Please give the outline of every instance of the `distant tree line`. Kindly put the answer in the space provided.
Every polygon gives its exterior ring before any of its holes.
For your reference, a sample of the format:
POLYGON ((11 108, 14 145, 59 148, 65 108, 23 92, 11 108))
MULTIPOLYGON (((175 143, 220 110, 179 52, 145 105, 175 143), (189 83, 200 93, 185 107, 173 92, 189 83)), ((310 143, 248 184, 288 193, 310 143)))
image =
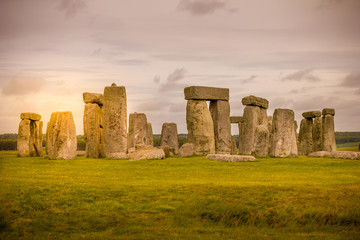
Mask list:
MULTIPOLYGON (((0 150, 16 150, 17 144, 17 134, 0 134, 0 150)), ((335 132, 335 137, 337 145, 338 144, 353 142, 360 142, 360 132, 335 132)), ((86 141, 84 135, 77 135, 77 149, 80 151, 84 151, 86 147, 86 141)), ((187 143, 187 134, 179 134, 178 137, 179 144, 180 148, 184 143, 187 143)), ((161 135, 159 134, 154 134, 154 145, 155 147, 160 146, 161 135)), ((44 133, 43 138, 43 147, 47 146, 46 145, 46 136, 44 133)), ((233 137, 236 141, 238 145, 239 139, 239 135, 233 135, 233 137)))

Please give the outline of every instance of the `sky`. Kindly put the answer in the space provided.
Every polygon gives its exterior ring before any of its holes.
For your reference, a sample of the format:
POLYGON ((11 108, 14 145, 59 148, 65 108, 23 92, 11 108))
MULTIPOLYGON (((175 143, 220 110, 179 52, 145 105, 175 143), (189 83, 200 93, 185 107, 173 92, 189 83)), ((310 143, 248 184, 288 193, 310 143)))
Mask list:
MULTIPOLYGON (((272 115, 275 108, 288 108, 294 110, 297 122, 301 121, 303 112, 327 107, 336 109, 335 131, 360 131, 360 0, 153 0, 149 1, 139 0, 0 0, 0 125, 0 133, 17 133, 21 112, 33 112, 41 114, 45 126, 54 111, 72 111, 78 135, 83 133, 83 119, 84 103, 82 99, 82 92, 103 93, 104 87, 113 83, 126 87, 128 116, 132 112, 145 113, 156 134, 160 133, 163 122, 176 122, 180 133, 186 133, 186 103, 183 90, 186 86, 205 86, 229 88, 231 116, 242 116, 244 108, 240 101, 244 96, 253 95, 269 100, 268 115, 272 115)), ((233 124, 231 133, 236 134, 239 129, 233 124)))

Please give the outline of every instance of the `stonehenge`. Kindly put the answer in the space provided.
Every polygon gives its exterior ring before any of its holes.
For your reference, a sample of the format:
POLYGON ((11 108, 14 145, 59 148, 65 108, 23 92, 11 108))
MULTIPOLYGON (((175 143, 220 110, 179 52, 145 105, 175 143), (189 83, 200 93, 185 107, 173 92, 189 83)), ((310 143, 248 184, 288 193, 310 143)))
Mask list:
POLYGON ((335 133, 334 124, 334 120, 335 110, 330 108, 325 108, 321 111, 313 111, 305 112, 301 115, 305 118, 301 122, 298 140, 299 140, 298 146, 300 155, 309 155, 310 153, 322 151, 336 151, 335 133))
POLYGON ((39 157, 43 155, 42 146, 43 136, 42 132, 43 122, 39 120, 41 119, 41 115, 34 113, 21 113, 20 117, 21 119, 18 129, 17 148, 19 158, 20 157, 39 157))
POLYGON ((188 100, 186 110, 186 117, 188 133, 188 142, 194 144, 194 155, 205 155, 213 153, 231 154, 231 133, 230 118, 229 93, 229 89, 197 86, 191 86, 184 89, 185 100, 188 100), (210 101, 210 110, 208 107, 206 101, 210 101))
POLYGON ((46 138, 46 147, 48 158, 52 160, 67 159, 75 159, 76 156, 77 142, 75 125, 72 113, 70 112, 53 112, 50 121, 47 125, 46 138))
POLYGON ((129 122, 128 143, 128 149, 130 149, 134 150, 138 148, 144 147, 147 143, 148 142, 147 137, 147 128, 148 128, 146 115, 143 113, 136 113, 136 112, 129 115, 129 122))
POLYGON ((160 146, 168 146, 174 148, 174 153, 177 154, 179 153, 178 133, 176 123, 163 123, 162 128, 161 135, 160 146))

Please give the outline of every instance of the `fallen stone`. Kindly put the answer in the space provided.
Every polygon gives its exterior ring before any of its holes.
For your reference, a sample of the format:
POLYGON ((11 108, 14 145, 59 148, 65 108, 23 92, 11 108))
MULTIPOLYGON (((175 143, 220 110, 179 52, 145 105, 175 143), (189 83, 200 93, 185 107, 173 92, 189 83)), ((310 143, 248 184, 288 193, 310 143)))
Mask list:
POLYGON ((188 135, 188 142, 194 144, 194 155, 206 155, 210 153, 215 153, 215 148, 214 127, 212 117, 205 100, 188 100, 187 104, 186 115, 188 135))
POLYGON ((26 113, 21 113, 20 118, 23 120, 27 119, 28 120, 38 121, 41 120, 41 115, 35 113, 25 112, 26 113))
POLYGON ((152 145, 154 145, 153 140, 153 132, 151 123, 148 122, 147 124, 146 139, 146 145, 154 146, 152 145))
POLYGON ((256 158, 253 156, 249 156, 235 155, 217 154, 209 154, 205 157, 208 159, 219 161, 234 162, 239 162, 254 161, 256 158))
POLYGON ((307 111, 309 112, 305 112, 301 115, 305 118, 310 118, 321 117, 321 111, 307 111))
POLYGON ((165 153, 162 149, 151 147, 153 148, 145 148, 137 150, 129 155, 129 156, 133 161, 137 160, 150 159, 164 159, 165 157, 165 153))
POLYGON ((94 103, 100 105, 98 106, 103 106, 104 102, 104 95, 99 93, 92 93, 87 92, 83 93, 83 99, 84 103, 94 103))
POLYGON ((357 152, 347 151, 332 151, 334 152, 330 152, 329 157, 337 158, 352 159, 352 160, 359 159, 359 154, 357 152))
POLYGON ((215 101, 210 101, 210 110, 214 125, 215 148, 215 153, 220 154, 231 154, 231 140, 232 136, 231 135, 230 112, 230 106, 228 101, 219 100, 215 101))
POLYGON ((86 155, 86 151, 76 151, 77 156, 85 156, 86 155))
POLYGON ((49 159, 75 159, 76 156, 77 142, 75 125, 72 113, 70 112, 54 112, 51 116, 50 121, 47 126, 47 132, 46 136, 47 138, 46 142, 47 152, 49 159))
POLYGON ((112 153, 116 153, 120 152, 127 153, 127 111, 126 92, 125 87, 121 86, 117 87, 115 83, 110 87, 105 87, 104 92, 104 104, 103 108, 104 114, 104 151, 107 158, 112 153))
POLYGON ((251 95, 250 96, 244 97, 242 100, 242 104, 248 106, 256 106, 261 107, 267 109, 269 104, 268 100, 264 99, 265 98, 258 97, 251 95))
POLYGON ((268 156, 269 152, 270 142, 270 134, 267 126, 265 125, 260 125, 256 127, 255 134, 255 147, 254 156, 257 157, 264 157, 268 156))
POLYGON ((130 114, 129 119, 129 123, 128 144, 128 148, 136 147, 136 145, 146 145, 147 141, 147 119, 145 114, 143 113, 135 113, 137 112, 130 114))
POLYGON ((324 108, 322 111, 322 115, 325 116, 326 115, 330 115, 334 116, 335 114, 335 109, 331 108, 324 108))
POLYGON ((190 86, 192 87, 187 87, 184 89, 185 99, 188 100, 223 100, 228 101, 229 99, 229 89, 227 88, 203 87, 205 86, 190 86))
POLYGON ((174 150, 174 154, 178 154, 179 150, 178 135, 177 128, 177 124, 175 123, 163 123, 162 127, 160 143, 160 146, 168 146, 173 148, 174 150))
POLYGON ((166 158, 174 156, 176 154, 175 152, 175 148, 168 145, 163 145, 158 148, 162 149, 164 151, 165 155, 166 158))
POLYGON ((182 157, 186 157, 195 155, 194 154, 194 145, 191 143, 186 143, 182 145, 179 150, 179 155, 182 157))
POLYGON ((114 159, 129 159, 129 158, 128 154, 127 154, 123 152, 113 152, 115 153, 111 153, 106 156, 106 157, 114 159))
POLYGON ((287 109, 275 109, 273 116, 271 144, 270 151, 270 155, 274 157, 294 157, 298 155, 296 134, 295 125, 294 114, 293 110, 287 109))
POLYGON ((311 153, 307 156, 310 157, 326 157, 330 156, 330 152, 328 151, 319 151, 311 153))
POLYGON ((239 123, 241 121, 242 117, 243 116, 231 116, 230 118, 230 122, 233 123, 239 123))

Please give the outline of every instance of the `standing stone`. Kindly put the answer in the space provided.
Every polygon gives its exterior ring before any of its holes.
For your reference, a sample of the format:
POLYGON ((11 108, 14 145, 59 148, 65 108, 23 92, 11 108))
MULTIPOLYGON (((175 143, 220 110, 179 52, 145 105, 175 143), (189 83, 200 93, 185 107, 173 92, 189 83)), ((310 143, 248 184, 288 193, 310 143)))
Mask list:
POLYGON ((47 151, 49 159, 75 159, 76 156, 77 142, 75 125, 72 113, 70 112, 53 112, 50 121, 47 126, 47 142, 46 140, 47 151))
POLYGON ((239 143, 238 152, 240 153, 244 151, 243 149, 244 143, 242 143, 242 141, 246 141, 247 140, 243 139, 243 134, 244 122, 243 117, 241 117, 239 123, 238 122, 239 136, 239 143))
POLYGON ((231 145, 231 155, 237 155, 238 154, 238 150, 236 142, 236 140, 232 138, 231 145))
POLYGON ((126 91, 125 87, 121 86, 117 86, 113 83, 111 87, 105 87, 104 92, 104 151, 106 156, 110 158, 113 153, 127 153, 127 112, 126 91))
POLYGON ((322 118, 320 117, 315 117, 313 123, 313 135, 312 133, 313 140, 314 152, 322 151, 322 118))
POLYGON ((294 119, 293 124, 291 139, 292 141, 290 155, 291 157, 295 157, 298 156, 298 136, 297 131, 298 125, 296 119, 295 121, 294 119))
POLYGON ((298 154, 301 155, 307 155, 313 152, 314 152, 313 139, 313 122, 312 118, 304 118, 306 119, 302 119, 300 125, 300 129, 298 139, 299 142, 298 147, 298 154))
POLYGON ((268 116, 268 125, 267 123, 268 129, 271 135, 272 129, 272 120, 273 122, 272 116, 268 116))
POLYGON ((322 136, 323 149, 321 150, 326 151, 336 151, 335 131, 334 120, 334 116, 332 115, 326 115, 322 117, 322 131, 323 137, 322 136))
POLYGON ((294 114, 293 110, 287 109, 275 109, 273 116, 272 140, 271 145, 270 151, 270 155, 274 157, 293 157, 297 156, 296 132, 295 127, 294 114))
POLYGON ((130 114, 129 119, 129 125, 128 144, 128 148, 144 147, 146 145, 147 141, 147 119, 145 114, 143 113, 135 113, 137 112, 130 114))
POLYGON ((263 125, 268 126, 268 122, 267 109, 263 108, 260 108, 260 113, 258 121, 259 125, 263 125))
POLYGON ((232 136, 231 135, 230 112, 230 106, 228 101, 219 100, 215 101, 210 101, 210 110, 214 125, 215 146, 215 150, 216 154, 231 154, 231 140, 232 136))
POLYGON ((39 157, 43 155, 42 146, 42 141, 43 137, 42 132, 43 122, 41 121, 31 121, 30 124, 30 140, 29 144, 30 148, 30 156, 33 157, 39 157))
POLYGON ((147 140, 146 145, 152 146, 154 145, 153 140, 153 132, 151 123, 147 123, 147 140))
POLYGON ((255 134, 255 147, 254 156, 257 157, 264 157, 268 156, 269 152, 270 142, 270 134, 267 125, 260 125, 256 127, 255 134))
POLYGON ((30 155, 30 123, 31 121, 27 119, 22 119, 19 125, 17 141, 17 148, 18 156, 21 157, 29 157, 30 155))
POLYGON ((87 103, 85 106, 83 123, 84 121, 84 133, 86 141, 86 157, 91 158, 98 158, 100 155, 100 119, 101 111, 99 105, 95 103, 87 103))
POLYGON ((244 110, 242 127, 242 135, 240 136, 241 140, 239 143, 239 154, 241 155, 243 154, 248 155, 252 154, 255 150, 255 131, 257 126, 259 125, 260 107, 256 106, 246 106, 244 110))
POLYGON ((166 145, 171 147, 174 148, 175 155, 179 153, 179 149, 178 136, 177 127, 176 123, 164 123, 162 126, 161 138, 160 142, 160 146, 166 146, 166 145))
POLYGON ((194 155, 206 155, 211 153, 215 153, 214 127, 212 118, 210 112, 208 108, 205 100, 188 100, 187 104, 186 115, 188 135, 188 142, 193 143, 194 147, 194 155))

